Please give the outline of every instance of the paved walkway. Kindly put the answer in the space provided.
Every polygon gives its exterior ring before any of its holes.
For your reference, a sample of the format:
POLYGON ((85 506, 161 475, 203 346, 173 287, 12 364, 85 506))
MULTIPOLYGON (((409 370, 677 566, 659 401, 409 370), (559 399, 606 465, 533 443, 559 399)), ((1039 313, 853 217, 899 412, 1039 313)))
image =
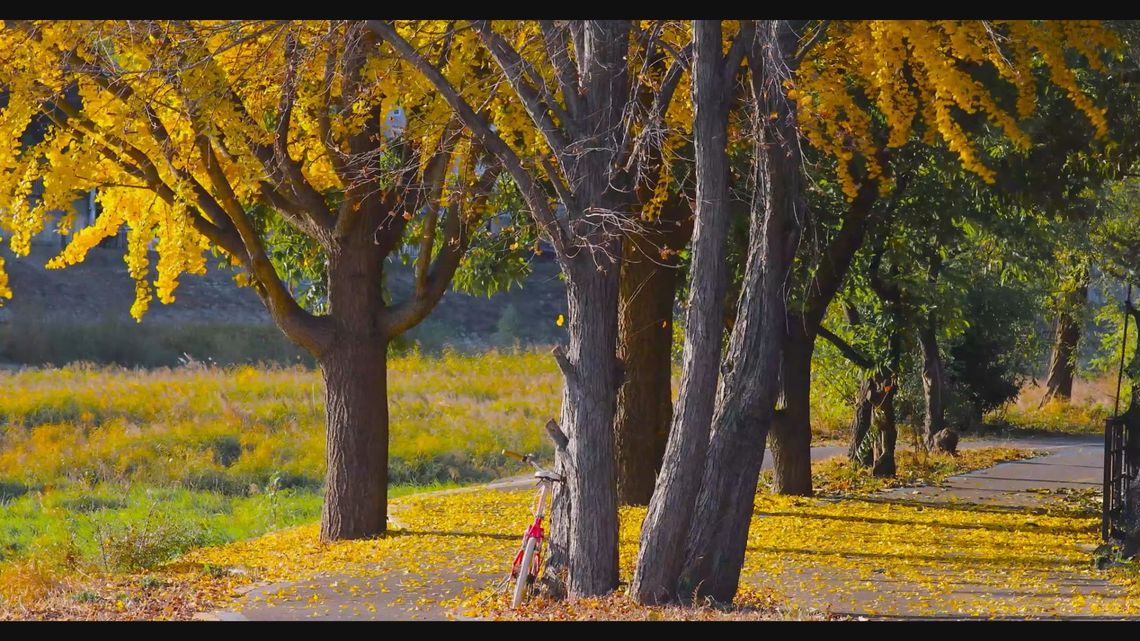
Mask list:
MULTIPOLYGON (((775 577, 746 577, 749 581, 779 587, 792 602, 845 617, 962 619, 988 615, 996 601, 1020 612, 1016 618, 1102 618, 1097 611, 1118 610, 1128 599, 1120 587, 1100 578, 1049 569, 1049 559, 1036 559, 1025 568, 1012 561, 1007 567, 985 567, 984 562, 964 575, 949 576, 946 569, 916 556, 909 564, 905 560, 899 576, 890 576, 885 569, 874 568, 876 555, 869 555, 865 562, 833 564, 812 561, 810 555, 799 558, 775 577)), ((1045 456, 1008 463, 950 478, 940 487, 897 488, 881 492, 871 500, 909 506, 919 503, 953 509, 1029 512, 1049 504, 1058 492, 1102 487, 1103 440, 1095 437, 1040 438, 963 442, 961 448, 1004 445, 1050 451, 1045 456)), ((968 557, 972 550, 948 550, 968 557)))
MULTIPOLYGON (((471 575, 452 568, 433 572, 431 577, 407 576, 379 565, 369 576, 322 575, 306 580, 253 587, 241 600, 236 609, 200 615, 203 619, 240 620, 382 620, 405 619, 432 620, 455 618, 438 603, 458 596, 467 588, 480 589, 501 579, 501 575, 471 575)), ((1100 485, 1102 441, 1095 437, 1022 437, 1018 438, 963 440, 961 448, 1004 446, 1050 451, 1046 456, 1006 464, 949 479, 944 487, 902 488, 883 492, 883 500, 903 499, 937 503, 958 502, 1013 507, 1039 506, 1046 498, 1030 489, 1081 489, 1100 485)), ((775 581, 792 587, 784 593, 804 606, 855 616, 930 616, 931 584, 904 584, 885 577, 867 577, 842 568, 824 567, 798 567, 793 575, 775 581), (813 583, 864 583, 865 589, 819 600, 819 591, 799 592, 793 586, 813 583)), ((1056 576, 1054 595, 1035 594, 1011 586, 1002 593, 994 593, 989 581, 957 581, 951 591, 937 597, 940 602, 959 606, 949 617, 967 615, 990 598, 1014 598, 1043 603, 1039 616, 1049 616, 1050 599, 1067 599, 1075 592, 1092 596, 1108 594, 1112 587, 1102 581, 1088 581, 1079 577, 1056 576)), ((444 491, 457 492, 485 489, 510 490, 528 486, 533 482, 525 475, 485 486, 444 491)), ((812 460, 821 460, 845 453, 845 447, 823 446, 812 448, 812 460)), ((765 457, 765 470, 770 466, 770 457, 765 457)), ((946 577, 929 577, 932 583, 946 577)), ((773 584, 770 576, 763 583, 773 584)))
POLYGON ((1048 500, 1050 492, 1069 489, 1078 490, 1103 487, 1103 441, 1098 441, 1095 445, 1086 441, 1078 441, 1067 445, 1033 446, 1037 449, 1046 449, 1054 451, 1047 456, 999 464, 993 467, 950 478, 940 487, 898 488, 882 493, 888 495, 905 495, 908 499, 930 502, 948 501, 1017 507, 1038 507, 1048 500))

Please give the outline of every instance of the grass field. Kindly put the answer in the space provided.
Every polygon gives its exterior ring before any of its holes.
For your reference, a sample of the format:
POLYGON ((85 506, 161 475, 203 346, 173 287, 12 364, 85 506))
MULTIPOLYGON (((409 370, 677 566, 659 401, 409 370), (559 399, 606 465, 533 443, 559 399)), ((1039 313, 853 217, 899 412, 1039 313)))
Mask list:
MULTIPOLYGON (((0 533, 0 595, 4 592, 5 565, 32 563, 42 573, 137 570, 155 566, 190 549, 232 542, 315 520, 319 516, 325 463, 323 387, 319 372, 301 367, 184 367, 146 370, 76 365, 66 367, 0 371, 0 533)), ((429 357, 414 353, 390 360, 391 456, 391 496, 494 479, 521 469, 500 454, 502 449, 551 454, 540 426, 559 411, 561 377, 547 352, 515 350, 467 354, 449 352, 429 357)), ((1000 417, 1012 425, 1072 431, 1092 429, 1100 424, 1097 401, 1084 398, 1104 386, 1082 384, 1074 407, 1038 409, 1027 399, 1000 417)), ((822 423, 837 422, 849 407, 813 407, 822 423)))
MULTIPOLYGON (((32 558, 60 569, 90 568, 105 571, 146 568, 192 548, 238 540, 318 518, 325 465, 323 388, 319 372, 302 368, 193 368, 137 370, 80 366, 0 372, 0 504, 0 562, 32 558)), ((520 470, 501 450, 548 452, 541 428, 546 417, 556 416, 560 381, 549 355, 532 352, 489 352, 477 358, 448 353, 438 357, 402 356, 390 361, 392 496, 496 478, 520 470)))

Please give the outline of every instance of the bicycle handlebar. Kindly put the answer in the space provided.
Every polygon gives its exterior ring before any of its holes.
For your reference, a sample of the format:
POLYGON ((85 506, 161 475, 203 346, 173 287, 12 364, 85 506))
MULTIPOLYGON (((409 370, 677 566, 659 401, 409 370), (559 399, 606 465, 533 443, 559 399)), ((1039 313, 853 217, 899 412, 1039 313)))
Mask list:
POLYGON ((528 463, 538 471, 544 471, 536 462, 536 457, 532 454, 527 454, 525 455, 505 449, 501 451, 503 455, 513 458, 523 462, 528 463))

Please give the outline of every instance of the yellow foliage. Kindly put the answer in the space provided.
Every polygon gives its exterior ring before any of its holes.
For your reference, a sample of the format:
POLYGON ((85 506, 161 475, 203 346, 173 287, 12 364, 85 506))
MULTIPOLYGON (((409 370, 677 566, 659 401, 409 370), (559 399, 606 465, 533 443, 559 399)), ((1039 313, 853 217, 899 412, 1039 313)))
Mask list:
MULTIPOLYGON (((408 115, 402 138, 410 141, 422 170, 452 113, 422 77, 408 72, 398 58, 375 50, 366 52, 358 83, 344 82, 360 90, 348 95, 328 62, 355 36, 335 31, 345 25, 323 21, 270 22, 262 21, 69 21, 8 21, 0 26, 0 48, 9 53, 0 60, 0 82, 9 100, 0 115, 0 225, 16 255, 28 254, 31 238, 45 227, 49 210, 71 211, 75 193, 96 188, 102 212, 95 225, 81 230, 49 267, 60 268, 80 262, 99 241, 127 228, 127 265, 137 289, 131 314, 140 319, 153 299, 171 304, 181 274, 201 274, 206 269, 206 250, 212 246, 248 268, 256 239, 241 237, 239 219, 260 205, 276 211, 286 197, 268 198, 264 188, 283 182, 265 158, 278 140, 285 80, 291 73, 297 80, 282 147, 296 164, 302 180, 318 195, 347 188, 333 161, 349 151, 348 140, 369 125, 381 128, 395 108, 408 115), (52 115, 43 140, 24 148, 20 139, 37 114, 52 115), (151 283, 148 253, 152 246, 158 256, 151 283), (30 198, 34 183, 43 181, 43 197, 30 198), (285 56, 290 42, 300 55, 285 56), (79 103, 70 94, 77 87, 79 103)), ((470 67, 479 61, 471 54, 451 56, 447 74, 467 93, 487 99, 470 67)), ((454 53, 472 52, 472 33, 461 30, 454 39, 454 53)), ((0 264, 0 298, 10 295, 0 264)), ((390 153, 383 140, 371 140, 378 153, 390 153)), ((417 34, 420 40, 432 38, 430 30, 417 34)))
MULTIPOLYGON (((1030 141, 1017 122, 1033 114, 1037 89, 1033 68, 1044 65, 1053 84, 1063 89, 1076 107, 1088 117, 1100 137, 1108 133, 1104 110, 1095 106, 1064 59, 1066 50, 1075 50, 1095 69, 1101 69, 1100 52, 1118 47, 1117 37, 1098 21, 865 20, 832 22, 827 40, 814 47, 798 71, 790 95, 797 101, 799 125, 811 144, 839 160, 838 178, 846 196, 852 200, 859 189, 850 163, 857 157, 865 162, 867 180, 879 180, 883 171, 877 151, 901 146, 919 129, 932 144, 936 133, 960 159, 964 167, 992 183, 996 175, 978 156, 975 146, 955 116, 955 108, 967 114, 981 113, 1019 149, 1027 149, 1030 141), (991 93, 969 70, 976 66, 994 69, 1017 93, 1015 114, 999 105, 991 93), (871 115, 857 98, 861 93, 884 118, 888 132, 885 145, 879 142, 871 115)), ((884 193, 891 187, 885 180, 879 184, 884 193)))

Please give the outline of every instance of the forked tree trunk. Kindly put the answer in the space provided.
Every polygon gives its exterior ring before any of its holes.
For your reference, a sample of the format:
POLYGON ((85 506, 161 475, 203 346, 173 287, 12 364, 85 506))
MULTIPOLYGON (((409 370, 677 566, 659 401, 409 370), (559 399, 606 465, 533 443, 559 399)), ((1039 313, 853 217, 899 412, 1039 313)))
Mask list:
POLYGON ((895 450, 897 439, 897 433, 893 400, 895 393, 892 380, 888 379, 884 384, 892 386, 888 389, 879 388, 872 419, 872 432, 874 436, 872 444, 873 461, 872 466, 872 474, 877 477, 893 477, 896 473, 895 450))
POLYGON ((677 253, 661 254, 664 249, 677 250, 687 242, 692 229, 688 206, 680 202, 663 209, 658 219, 646 225, 644 233, 625 239, 619 291, 618 358, 624 365, 625 376, 618 393, 615 438, 618 502, 623 505, 645 505, 649 503, 665 449, 673 410, 671 390, 674 300, 679 277, 677 253))
POLYGON ((935 333, 934 318, 932 313, 924 325, 919 329, 918 338, 923 357, 922 375, 924 399, 924 434, 928 447, 934 444, 934 435, 945 427, 945 406, 944 401, 945 379, 944 368, 935 333))
POLYGON ((773 491, 779 494, 811 496, 812 492, 811 467, 811 434, 810 417, 811 365, 815 336, 813 327, 809 334, 802 325, 803 320, 797 315, 788 314, 790 325, 784 339, 780 371, 782 378, 782 408, 778 410, 772 427, 773 481, 773 491))
POLYGON ((857 466, 870 467, 874 476, 894 476, 896 468, 894 454, 897 441, 897 431, 893 401, 895 393, 893 379, 876 374, 869 377, 863 381, 855 409, 848 452, 848 459, 857 466))
POLYGON ((713 418, 707 456, 690 528, 684 566, 677 587, 682 599, 709 597, 720 602, 731 603, 739 584, 764 448, 779 388, 776 374, 782 342, 786 277, 792 260, 797 230, 795 223, 804 208, 794 110, 784 94, 785 84, 795 67, 792 63, 797 37, 790 21, 760 21, 750 55, 752 97, 761 123, 755 152, 756 204, 753 208, 747 263, 737 316, 732 331, 713 418))
POLYGON ((854 464, 862 466, 870 466, 873 459, 870 447, 865 447, 864 442, 870 430, 872 422, 873 405, 871 399, 872 389, 874 382, 873 377, 869 376, 862 381, 856 400, 850 432, 850 439, 848 451, 848 459, 854 464))
POLYGON ((1088 282, 1084 282, 1067 296, 1055 320, 1053 333, 1054 337, 1045 394, 1042 404, 1054 399, 1067 402, 1071 399, 1075 368, 1077 344, 1080 338, 1081 320, 1078 310, 1086 304, 1088 291, 1088 282))
POLYGON ((641 603, 655 603, 673 600, 684 557, 684 544, 706 454, 717 383, 723 332, 723 302, 727 281, 725 250, 728 226, 727 90, 721 52, 722 31, 720 20, 694 21, 693 99, 696 164, 696 218, 693 239, 693 260, 687 312, 680 395, 672 423, 661 470, 642 526, 639 553, 631 590, 632 596, 641 603))
POLYGON ((388 414, 386 380, 386 360, 387 340, 380 330, 378 320, 383 308, 380 262, 369 248, 348 246, 329 258, 330 316, 334 322, 332 346, 320 359, 326 390, 326 450, 327 472, 320 538, 327 541, 370 537, 385 532, 388 473, 388 414))

